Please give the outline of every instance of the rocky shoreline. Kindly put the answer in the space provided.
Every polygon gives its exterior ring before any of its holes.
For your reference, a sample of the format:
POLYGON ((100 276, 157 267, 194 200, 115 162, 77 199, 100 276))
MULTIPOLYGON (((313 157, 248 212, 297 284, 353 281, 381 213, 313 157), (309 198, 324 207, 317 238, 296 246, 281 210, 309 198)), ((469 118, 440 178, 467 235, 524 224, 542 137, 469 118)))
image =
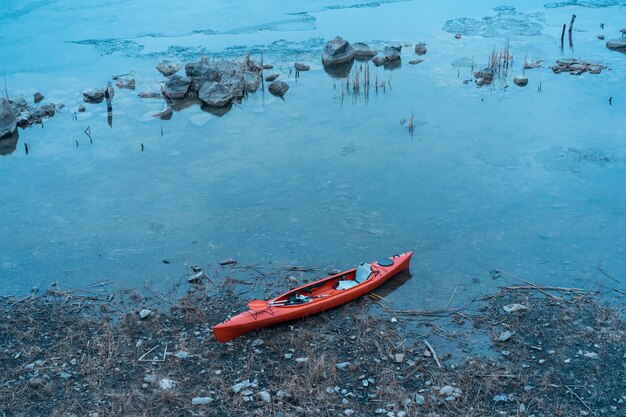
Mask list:
POLYGON ((626 411, 624 386, 626 329, 623 310, 613 310, 599 304, 594 294, 577 289, 528 285, 503 287, 500 293, 485 296, 471 307, 438 311, 398 310, 381 295, 370 295, 329 312, 252 333, 222 345, 212 337, 211 327, 243 307, 248 296, 237 292, 238 274, 231 271, 232 278, 217 284, 203 275, 191 274, 183 297, 176 300, 154 291, 146 293, 136 290, 109 292, 97 285, 79 290, 61 291, 55 286, 44 295, 20 299, 0 298, 0 412, 7 416, 36 415, 183 415, 216 416, 269 415, 278 417, 328 415, 401 417, 416 415, 439 416, 478 415, 528 416, 579 415, 623 415, 626 411), (488 345, 482 354, 475 344, 482 339, 488 345))

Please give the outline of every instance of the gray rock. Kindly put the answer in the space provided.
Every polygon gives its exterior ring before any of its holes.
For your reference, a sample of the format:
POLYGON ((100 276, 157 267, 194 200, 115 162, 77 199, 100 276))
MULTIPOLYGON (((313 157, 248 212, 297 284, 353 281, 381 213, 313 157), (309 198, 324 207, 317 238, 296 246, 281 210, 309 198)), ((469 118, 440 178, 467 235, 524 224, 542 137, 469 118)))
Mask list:
POLYGON ((80 112, 84 112, 86 111, 86 107, 85 106, 81 104, 81 105, 78 106, 77 111, 80 112))
POLYGON ((302 63, 296 62, 295 61, 294 68, 298 71, 308 71, 310 70, 310 66, 302 63))
POLYGON ((500 394, 493 397, 493 401, 497 403, 500 402, 507 402, 508 400, 508 396, 504 394, 500 394))
POLYGON ((46 117, 53 117, 56 109, 54 104, 53 103, 49 103, 41 106, 32 113, 32 118, 33 118, 39 121, 46 117))
POLYGON ((606 46, 608 49, 620 51, 626 51, 626 38, 621 38, 623 39, 613 39, 606 42, 606 46))
POLYGON ((263 401, 267 403, 270 403, 271 401, 271 397, 270 393, 264 390, 258 393, 259 398, 263 401))
POLYGON ((279 74, 272 74, 264 78, 266 82, 271 82, 275 80, 279 77, 279 74))
POLYGON ((198 405, 209 404, 213 402, 215 400, 211 397, 194 397, 196 398, 192 398, 192 405, 198 405))
POLYGON ((141 98, 162 98, 162 94, 159 92, 141 92, 137 95, 141 98))
POLYGON ((255 72, 251 71, 243 71, 243 77, 244 87, 246 92, 255 92, 258 88, 260 84, 260 73, 255 72))
POLYGON ((230 73, 222 76, 219 82, 222 86, 226 87, 228 91, 229 91, 233 98, 240 98, 244 96, 245 89, 245 85, 244 80, 242 74, 230 73))
POLYGON ((399 60, 401 55, 402 45, 400 44, 391 44, 384 47, 383 54, 386 62, 392 61, 399 60))
POLYGON ((2 137, 9 136, 16 132, 17 126, 17 117, 11 105, 8 100, 4 98, 0 98, 0 138, 2 137))
POLYGON ((90 89, 83 91, 83 99, 85 102, 92 103, 99 103, 103 101, 105 96, 105 93, 103 89, 90 89))
POLYGON ((258 387, 258 381, 256 380, 250 381, 249 379, 235 384, 231 387, 232 389, 235 393, 239 393, 241 391, 245 388, 250 388, 250 387, 254 388, 258 387))
POLYGON ((60 378, 65 379, 69 379, 71 376, 71 374, 64 372, 60 372, 59 375, 60 378))
POLYGON ((142 309, 139 313, 139 317, 142 319, 144 319, 151 315, 152 313, 152 311, 148 309, 142 309))
POLYGON ((198 98, 208 105, 214 107, 224 107, 228 105, 234 97, 233 94, 229 88, 219 83, 215 82, 206 82, 200 90, 198 94, 198 98))
POLYGON ((420 42, 415 45, 415 53, 419 55, 423 55, 427 53, 426 43, 420 42))
POLYGON ((527 85, 528 83, 528 79, 529 78, 525 77, 518 76, 513 79, 513 82, 518 86, 523 87, 527 85))
POLYGON ((264 64, 263 67, 263 69, 267 70, 275 68, 272 66, 274 65, 268 64, 264 64))
POLYGON ((335 66, 354 60, 355 52, 351 44, 338 36, 326 44, 322 54, 322 61, 324 66, 335 66))
POLYGON ((481 75, 483 79, 489 83, 493 80, 493 78, 494 74, 492 69, 488 67, 486 67, 481 71, 481 75))
POLYGON ((605 35, 599 34, 601 35, 597 35, 597 37, 599 40, 603 40, 605 39, 605 35))
POLYGON ((181 69, 182 67, 181 65, 175 64, 171 62, 168 60, 164 60, 158 64, 155 68, 162 74, 167 77, 173 75, 181 69))
POLYGON ((358 59, 366 59, 371 58, 377 55, 377 51, 365 43, 362 42, 358 42, 352 45, 355 53, 354 57, 358 59))
POLYGON ((424 61, 421 59, 417 59, 409 61, 409 64, 414 65, 422 63, 424 61))
POLYGON ((40 92, 36 92, 34 95, 34 103, 38 103, 42 101, 44 98, 44 97, 40 92))
POLYGON ((503 306, 503 310, 507 313, 513 313, 524 310, 527 310, 527 307, 525 305, 519 304, 511 304, 503 306))
POLYGON ((384 65, 385 61, 384 57, 376 56, 373 60, 372 62, 377 66, 379 66, 384 65))
POLYGON ((19 95, 14 98, 10 100, 9 101, 13 110, 16 115, 24 111, 29 111, 29 107, 23 95, 19 95))
POLYGON ((282 81, 276 80, 271 83, 268 88, 268 91, 272 94, 277 96, 282 97, 285 95, 289 88, 288 84, 282 81))
POLYGON ((116 81, 116 86, 119 87, 117 88, 134 90, 136 87, 136 81, 133 79, 122 78, 118 78, 116 81))
POLYGON ((256 338, 251 344, 252 347, 256 347, 260 346, 264 344, 264 340, 259 338, 256 338))
POLYGON ((476 80, 476 85, 480 87, 486 84, 490 84, 483 78, 481 77, 476 80))
POLYGON ((415 403, 420 406, 424 405, 425 403, 425 397, 419 394, 416 394, 415 397, 415 403))
POLYGON ((509 340, 512 337, 513 333, 509 331, 505 331, 501 333, 498 339, 499 342, 505 342, 509 340))
POLYGON ((171 99, 181 99, 186 97, 190 85, 192 81, 190 77, 177 75, 172 75, 174 76, 169 77, 162 89, 162 94, 171 99))
POLYGON ((12 134, 0 138, 0 155, 8 155, 14 152, 16 149, 19 136, 17 131, 12 134))
POLYGON ((349 362, 340 362, 342 363, 337 363, 336 366, 339 369, 344 369, 351 365, 351 363, 349 362))

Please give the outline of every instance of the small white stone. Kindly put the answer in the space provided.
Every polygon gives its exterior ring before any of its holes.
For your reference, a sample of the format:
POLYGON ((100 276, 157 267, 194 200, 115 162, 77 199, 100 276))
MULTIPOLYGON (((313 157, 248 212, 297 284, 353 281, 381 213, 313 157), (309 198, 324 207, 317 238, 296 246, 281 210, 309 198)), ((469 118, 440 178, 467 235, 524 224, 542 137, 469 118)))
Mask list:
POLYGON ((342 363, 337 363, 336 366, 339 369, 344 369, 351 365, 351 363, 349 362, 340 362, 342 363))
POLYGON ((142 309, 139 313, 139 315, 141 319, 145 319, 146 318, 152 314, 152 311, 148 309, 142 309))
POLYGON ((174 388, 176 383, 175 382, 174 380, 168 378, 164 378, 159 381, 159 387, 164 390, 170 390, 174 388))
POLYGON ((214 401, 214 399, 210 397, 196 397, 192 399, 192 404, 195 405, 209 404, 214 401))
POLYGON ((191 356, 189 353, 189 352, 184 351, 180 351, 176 353, 175 356, 176 357, 180 359, 186 359, 190 357, 191 356))
POLYGON ((285 355, 284 353, 284 358, 287 359, 291 359, 293 355, 292 353, 286 353, 285 355))
POLYGON ((264 344, 264 340, 259 338, 256 338, 251 344, 252 347, 256 347, 260 346, 264 344))
POLYGON ((513 333, 508 330, 501 333, 498 339, 499 342, 505 342, 509 340, 512 337, 513 333))
POLYGON ((415 396, 415 400, 416 404, 420 406, 424 405, 425 401, 425 397, 419 394, 416 394, 415 396))
POLYGON ((297 358, 294 360, 298 363, 304 363, 308 362, 308 358, 306 357, 299 357, 301 358, 297 358))
POLYGON ((262 391, 258 393, 259 398, 263 401, 267 403, 270 403, 271 401, 271 396, 269 392, 265 391, 262 391))
POLYGON ((405 355, 406 354, 400 353, 396 353, 395 356, 395 362, 398 363, 402 363, 404 361, 405 355))
POLYGON ((354 414, 354 411, 351 409, 347 409, 344 411, 344 415, 345 414, 348 416, 350 416, 354 414))
POLYGON ((529 309, 525 305, 519 304, 511 304, 503 307, 504 311, 507 313, 511 313, 529 309))
POLYGON ((396 323, 399 321, 394 317, 391 318, 391 323, 396 323))

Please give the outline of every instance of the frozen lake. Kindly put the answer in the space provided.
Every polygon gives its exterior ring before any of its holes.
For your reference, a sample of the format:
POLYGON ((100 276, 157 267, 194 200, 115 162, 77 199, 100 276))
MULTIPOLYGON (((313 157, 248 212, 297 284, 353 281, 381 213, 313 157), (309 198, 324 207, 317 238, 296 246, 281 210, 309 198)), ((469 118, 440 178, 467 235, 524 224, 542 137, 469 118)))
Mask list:
MULTIPOLYGON (((140 286, 147 280, 165 289, 186 273, 185 264, 212 268, 223 258, 236 258, 241 265, 262 264, 341 268, 413 249, 412 279, 390 297, 404 308, 443 308, 454 291, 456 304, 504 283, 491 277, 496 269, 539 283, 599 289, 626 289, 626 55, 607 49, 597 35, 618 39, 626 21, 626 8, 620 1, 522 2, 514 8, 492 1, 462 2, 444 1, 428 7, 421 2, 294 2, 190 1, 184 7, 165 1, 29 1, 8 0, 0 12, 0 71, 4 71, 9 97, 22 94, 30 101, 35 90, 44 93, 46 102, 66 104, 60 114, 20 133, 18 144, 0 159, 0 295, 25 294, 35 285, 45 290, 54 280, 69 288, 109 279, 119 287, 140 286), (153 68, 163 57, 184 63, 205 56, 242 60, 247 52, 269 64, 290 87, 284 101, 261 90, 219 118, 195 105, 174 113, 172 120, 162 121, 150 116, 165 107, 163 100, 140 99, 137 92, 156 90, 165 79, 153 68), (370 74, 387 86, 367 99, 340 95, 346 78, 331 78, 321 64, 320 53, 326 41, 338 35, 352 42, 365 41, 381 50, 387 42, 427 43, 428 54, 418 57, 410 45, 402 49, 402 66, 392 71, 369 64, 370 74), (138 90, 116 90, 112 127, 108 127, 106 104, 87 104, 87 112, 73 115, 85 89, 104 86, 116 74, 134 73, 138 90), (491 52, 508 45, 514 60, 508 78, 480 88, 473 83, 471 61, 478 70, 486 65, 491 52), (599 74, 554 74, 550 68, 557 59, 575 57, 608 66, 599 74), (526 59, 543 60, 543 67, 524 71, 530 82, 522 89, 511 82, 526 59), (572 47, 560 48, 561 26, 576 14, 572 47), (296 60, 312 66, 296 80, 290 68, 296 60), (416 127, 411 137, 405 122, 413 113, 416 127), (416 66, 407 63, 416 57, 425 60, 416 66)), ((277 286, 287 288, 283 276, 276 276, 277 286)))

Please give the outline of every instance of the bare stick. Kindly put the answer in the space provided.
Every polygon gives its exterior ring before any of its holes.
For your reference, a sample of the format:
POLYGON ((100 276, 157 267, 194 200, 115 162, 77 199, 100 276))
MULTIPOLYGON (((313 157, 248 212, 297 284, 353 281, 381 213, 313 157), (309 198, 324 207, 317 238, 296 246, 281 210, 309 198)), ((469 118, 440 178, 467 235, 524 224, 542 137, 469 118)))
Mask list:
POLYGON ((574 21, 576 17, 575 13, 574 15, 573 13, 569 28, 568 32, 569 44, 570 48, 573 48, 573 42, 572 33, 574 21))
POLYGON ((455 295, 459 285, 459 283, 458 282, 447 304, 446 309, 449 309, 450 304, 454 296, 455 295))
POLYGON ((597 417, 597 414, 580 398, 570 387, 566 386, 564 387, 579 400, 593 415, 597 417))
POLYGON ((564 37, 566 26, 566 24, 563 24, 561 38, 561 49, 565 48, 564 47, 564 37))
POLYGON ((437 364, 440 369, 442 366, 438 358, 436 353, 430 343, 426 340, 424 340, 424 341, 432 355, 437 364))
POLYGON ((599 271, 608 278, 612 280, 617 283, 619 283, 619 281, 608 274, 601 268, 603 267, 598 267, 599 271))

